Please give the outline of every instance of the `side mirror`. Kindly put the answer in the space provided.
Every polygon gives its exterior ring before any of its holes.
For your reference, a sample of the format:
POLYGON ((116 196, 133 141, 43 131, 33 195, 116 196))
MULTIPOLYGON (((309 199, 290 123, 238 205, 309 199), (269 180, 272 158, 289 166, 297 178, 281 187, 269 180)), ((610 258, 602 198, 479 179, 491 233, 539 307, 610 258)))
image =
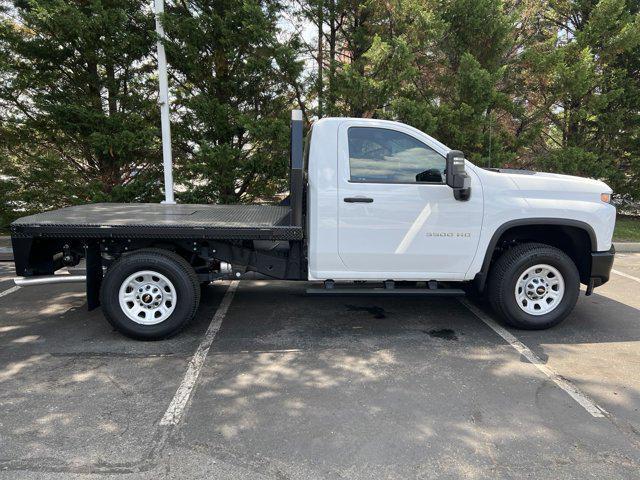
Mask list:
POLYGON ((454 197, 456 200, 465 201, 469 199, 471 193, 470 182, 470 178, 465 170, 465 160, 463 152, 456 150, 452 150, 448 152, 446 159, 446 184, 453 189, 454 197))

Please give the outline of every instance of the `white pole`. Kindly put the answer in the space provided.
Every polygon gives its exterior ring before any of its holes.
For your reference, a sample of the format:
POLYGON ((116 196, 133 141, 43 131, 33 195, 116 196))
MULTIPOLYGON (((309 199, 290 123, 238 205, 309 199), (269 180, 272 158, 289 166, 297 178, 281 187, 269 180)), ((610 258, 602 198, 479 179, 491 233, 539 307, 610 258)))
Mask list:
POLYGON ((165 194, 165 200, 161 203, 170 204, 175 204, 172 165, 171 135, 170 126, 170 114, 168 80, 166 55, 164 45, 162 41, 165 37, 164 29, 160 20, 160 17, 164 11, 164 0, 154 0, 156 27, 156 31, 159 38, 157 44, 158 72, 159 82, 159 102, 161 117, 162 140, 165 194))

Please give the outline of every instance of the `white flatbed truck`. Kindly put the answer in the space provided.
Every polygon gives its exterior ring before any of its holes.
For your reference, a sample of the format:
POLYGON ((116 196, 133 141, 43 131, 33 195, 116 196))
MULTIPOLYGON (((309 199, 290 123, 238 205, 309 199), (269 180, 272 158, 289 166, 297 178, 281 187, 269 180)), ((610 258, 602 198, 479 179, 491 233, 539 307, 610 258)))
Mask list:
POLYGON ((325 282, 323 287, 306 290, 313 295, 461 295, 472 290, 488 297, 497 314, 509 325, 529 329, 545 329, 562 321, 576 305, 580 283, 587 285, 587 294, 608 280, 614 257, 612 241, 616 212, 610 202, 612 190, 601 181, 561 175, 522 171, 480 168, 425 133, 398 122, 349 118, 328 118, 315 122, 304 145, 302 115, 294 110, 291 125, 290 194, 286 205, 212 205, 100 204, 74 206, 21 218, 10 225, 18 285, 85 281, 90 310, 101 305, 107 320, 122 333, 138 339, 163 339, 180 331, 193 317, 198 307, 202 283, 220 279, 243 278, 246 272, 256 272, 275 279, 325 282), (77 265, 84 258, 87 275, 55 275, 56 270, 77 265))

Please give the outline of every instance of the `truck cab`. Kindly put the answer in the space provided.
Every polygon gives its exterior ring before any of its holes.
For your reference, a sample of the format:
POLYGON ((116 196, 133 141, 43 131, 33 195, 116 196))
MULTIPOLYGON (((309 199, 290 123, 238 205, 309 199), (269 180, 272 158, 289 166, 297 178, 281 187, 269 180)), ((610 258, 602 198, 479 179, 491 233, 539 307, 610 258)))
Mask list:
POLYGON ((514 170, 482 169, 465 160, 463 168, 469 180, 466 198, 457 198, 446 180, 447 156, 451 149, 419 130, 397 122, 365 119, 332 118, 321 120, 314 125, 307 141, 308 188, 309 280, 412 280, 471 281, 480 273, 495 234, 504 235, 518 226, 521 236, 527 229, 532 239, 560 242, 575 243, 588 258, 592 251, 609 252, 615 221, 615 208, 601 197, 609 198, 612 190, 603 182, 575 177, 514 170))
POLYGON ((462 152, 451 149, 418 129, 398 122, 371 119, 323 118, 311 126, 304 148, 302 115, 294 110, 291 126, 291 192, 287 206, 122 205, 116 204, 77 206, 19 219, 11 226, 19 285, 64 281, 65 275, 53 275, 57 269, 86 260, 87 275, 73 277, 86 282, 90 309, 101 303, 107 319, 119 330, 138 339, 162 338, 176 333, 192 318, 199 300, 199 283, 228 278, 241 278, 249 271, 256 271, 270 278, 324 282, 323 294, 404 294, 443 295, 473 292, 486 296, 500 317, 511 327, 545 329, 563 320, 576 304, 580 283, 587 285, 587 294, 608 280, 614 256, 612 238, 616 212, 610 202, 612 190, 602 181, 528 171, 481 168, 466 160, 462 152))

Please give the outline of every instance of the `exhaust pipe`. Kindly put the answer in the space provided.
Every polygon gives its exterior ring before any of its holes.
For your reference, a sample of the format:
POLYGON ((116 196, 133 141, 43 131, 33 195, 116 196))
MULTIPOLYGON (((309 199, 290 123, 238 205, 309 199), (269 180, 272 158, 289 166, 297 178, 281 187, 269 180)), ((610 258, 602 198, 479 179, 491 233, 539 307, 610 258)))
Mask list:
POLYGON ((79 283, 86 282, 86 275, 41 275, 43 276, 25 277, 17 277, 13 279, 15 284, 20 287, 29 286, 53 284, 72 283, 79 283))

